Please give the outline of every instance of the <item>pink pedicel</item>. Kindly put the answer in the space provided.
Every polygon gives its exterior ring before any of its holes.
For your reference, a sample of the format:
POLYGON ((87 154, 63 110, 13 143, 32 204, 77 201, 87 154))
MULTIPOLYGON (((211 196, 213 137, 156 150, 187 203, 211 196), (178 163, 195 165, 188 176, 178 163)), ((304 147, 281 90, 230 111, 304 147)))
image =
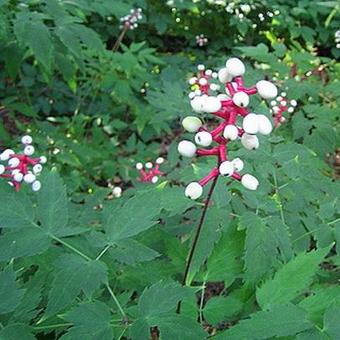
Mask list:
POLYGON ((16 191, 19 191, 23 183, 26 183, 31 185, 33 191, 39 191, 41 187, 41 183, 37 178, 40 174, 43 168, 42 165, 46 163, 47 161, 46 157, 42 156, 43 157, 33 158, 32 156, 35 150, 33 146, 31 145, 33 141, 30 136, 24 136, 21 140, 22 144, 24 145, 24 149, 22 153, 16 153, 12 150, 8 149, 4 150, 0 155, 0 161, 5 162, 7 161, 7 165, 0 164, 0 178, 6 179, 10 185, 14 187, 16 191))
POLYGON ((144 166, 141 162, 136 164, 136 169, 139 171, 140 175, 138 179, 138 181, 142 182, 143 183, 157 183, 159 179, 159 177, 163 176, 166 174, 164 172, 160 171, 160 167, 164 160, 162 157, 158 157, 154 166, 154 164, 150 162, 146 162, 144 166))
POLYGON ((245 187, 255 191, 259 184, 256 178, 248 174, 243 175, 239 173, 243 168, 243 161, 238 158, 230 160, 228 156, 228 143, 239 138, 245 148, 249 150, 257 149, 259 143, 256 134, 268 135, 272 130, 272 125, 270 121, 265 115, 252 113, 248 108, 251 96, 257 94, 264 99, 271 99, 277 96, 277 87, 270 82, 264 80, 257 82, 255 86, 245 87, 244 80, 245 66, 242 61, 236 58, 231 58, 226 63, 226 67, 217 72, 206 70, 204 65, 198 65, 198 75, 189 79, 192 91, 189 96, 193 110, 199 114, 206 113, 213 115, 221 120, 215 128, 209 131, 203 124, 199 118, 194 116, 186 117, 181 123, 188 132, 195 133, 195 143, 202 147, 198 148, 194 143, 187 140, 180 142, 178 146, 179 153, 186 158, 195 156, 202 157, 215 156, 217 160, 217 166, 213 168, 207 176, 197 182, 190 183, 186 189, 186 194, 189 198, 196 199, 201 196, 203 187, 213 180, 222 175, 241 182, 245 187), (237 126, 239 121, 243 121, 241 126, 237 126), (216 83, 218 79, 222 85, 216 83))
POLYGON ((289 100, 286 98, 287 96, 286 92, 282 92, 279 96, 274 99, 276 100, 271 101, 271 108, 270 112, 272 113, 275 127, 279 127, 281 124, 286 122, 286 118, 282 115, 286 112, 290 113, 294 113, 297 104, 296 100, 289 100))

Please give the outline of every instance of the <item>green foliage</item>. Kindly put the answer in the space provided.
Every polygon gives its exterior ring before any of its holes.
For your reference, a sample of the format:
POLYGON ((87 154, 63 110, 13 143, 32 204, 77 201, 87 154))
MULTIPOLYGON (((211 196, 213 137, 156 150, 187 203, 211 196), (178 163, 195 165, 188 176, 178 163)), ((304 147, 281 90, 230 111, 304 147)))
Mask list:
MULTIPOLYGON (((338 145, 340 53, 333 36, 338 29, 340 7, 336 1, 285 0, 261 1, 207 1, 177 0, 169 1, 143 0, 14 1, 0 0, 0 153, 7 146, 17 151, 20 135, 31 134, 38 154, 47 156, 48 162, 41 176, 42 189, 34 194, 25 187, 17 193, 0 177, 0 339, 99 339, 165 339, 274 339, 338 339, 340 295, 338 280, 340 224, 338 145), (230 145, 229 157, 245 160, 245 173, 254 174, 261 183, 256 192, 248 191, 235 181, 222 178, 217 182, 198 241, 185 287, 180 284, 194 233, 201 217, 203 202, 189 200, 183 195, 184 184, 205 175, 215 163, 203 159, 187 160, 179 157, 176 149, 179 140, 189 138, 183 131, 179 120, 193 113, 187 96, 189 89, 187 82, 201 62, 217 71, 231 55, 243 58, 247 66, 246 84, 253 84, 260 79, 272 79, 289 100, 295 99, 298 104, 294 113, 284 113, 287 121, 265 138, 260 138, 260 148, 253 152, 242 149, 237 141, 230 145), (136 162, 154 161, 159 155, 167 158, 161 169, 167 174, 158 184, 149 186, 137 181, 136 162), (137 29, 127 31, 116 51, 114 45, 121 32, 119 19, 135 7, 142 7, 143 17, 137 29), (210 40, 205 48, 196 46, 196 37, 202 33, 210 40), (122 187, 123 193, 120 199, 112 197, 111 185, 122 187), (175 313, 181 300, 181 314, 175 313), (240 5, 251 4, 250 11, 240 5)), ((270 116, 268 103, 252 97, 251 110, 270 116)), ((203 121, 209 127, 213 122, 207 114, 203 121)))

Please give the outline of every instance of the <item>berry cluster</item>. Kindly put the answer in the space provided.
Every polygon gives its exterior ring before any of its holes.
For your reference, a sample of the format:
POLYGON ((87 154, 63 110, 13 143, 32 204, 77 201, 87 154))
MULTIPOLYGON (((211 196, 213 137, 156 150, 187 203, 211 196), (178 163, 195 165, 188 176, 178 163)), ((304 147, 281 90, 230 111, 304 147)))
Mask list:
POLYGON ((120 19, 121 23, 120 28, 123 29, 123 28, 132 30, 138 27, 138 23, 137 22, 142 19, 142 9, 140 8, 136 9, 131 9, 129 14, 121 18, 120 19))
POLYGON ((288 101, 286 97, 287 96, 286 92, 282 92, 278 97, 271 101, 271 107, 272 107, 270 111, 272 113, 274 120, 274 124, 277 128, 278 127, 283 123, 287 120, 286 119, 283 115, 284 112, 293 113, 295 110, 296 105, 297 107, 297 102, 296 100, 292 100, 288 101))
POLYGON ((31 145, 33 141, 32 137, 28 136, 21 137, 21 141, 24 146, 23 153, 17 154, 11 149, 7 149, 0 154, 0 161, 7 161, 7 166, 0 164, 0 177, 5 178, 9 180, 9 184, 15 187, 16 191, 19 191, 23 182, 27 183, 31 185, 33 191, 39 191, 41 187, 41 182, 35 178, 42 172, 42 164, 45 164, 47 161, 46 157, 42 156, 37 158, 31 158, 35 150, 33 146, 31 145), (32 168, 30 171, 30 166, 32 168))
POLYGON ((203 47, 207 45, 208 43, 208 38, 203 34, 201 34, 196 36, 196 43, 199 47, 203 47))
POLYGON ((156 165, 154 166, 152 162, 147 162, 144 167, 142 163, 140 163, 140 162, 136 164, 136 169, 139 171, 140 175, 139 180, 140 182, 149 183, 157 183, 159 179, 159 176, 163 176, 165 174, 164 173, 160 171, 160 165, 164 162, 164 158, 160 157, 156 159, 156 165))
POLYGON ((244 85, 243 76, 245 72, 245 66, 242 61, 237 58, 230 58, 226 63, 225 67, 219 70, 217 76, 220 82, 224 85, 225 93, 210 94, 212 90, 209 81, 214 78, 211 70, 204 71, 204 65, 199 65, 199 76, 190 79, 189 83, 200 87, 189 94, 193 110, 198 113, 208 113, 223 119, 213 131, 207 131, 199 117, 192 116, 186 117, 182 122, 184 129, 192 133, 196 133, 194 140, 197 145, 206 148, 213 143, 217 144, 209 149, 198 148, 193 142, 186 140, 181 141, 178 145, 178 151, 183 157, 204 156, 217 156, 217 164, 206 177, 197 182, 192 182, 186 187, 185 195, 194 200, 201 196, 205 185, 220 175, 230 177, 241 182, 243 186, 251 190, 256 190, 259 184, 258 180, 253 176, 249 174, 240 175, 244 165, 242 160, 238 158, 232 160, 228 159, 227 145, 230 141, 234 141, 240 138, 243 146, 249 150, 258 149, 259 141, 256 135, 258 133, 265 135, 271 134, 272 128, 271 122, 265 115, 248 112, 248 107, 251 95, 258 94, 264 99, 271 99, 276 97, 278 93, 276 86, 270 82, 265 80, 258 81, 255 86, 248 88, 244 85), (243 119, 242 126, 238 126, 238 117, 243 119), (206 79, 207 83, 200 80, 206 79))
POLYGON ((340 30, 337 30, 334 35, 335 42, 336 44, 336 48, 339 49, 340 49, 340 30))

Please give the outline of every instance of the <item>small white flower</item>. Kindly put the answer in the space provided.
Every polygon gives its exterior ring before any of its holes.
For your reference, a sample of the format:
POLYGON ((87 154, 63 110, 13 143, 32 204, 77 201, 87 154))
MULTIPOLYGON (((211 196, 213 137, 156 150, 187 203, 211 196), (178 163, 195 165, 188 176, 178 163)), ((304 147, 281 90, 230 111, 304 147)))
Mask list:
POLYGON ((25 145, 27 145, 32 144, 33 140, 31 136, 27 135, 26 135, 21 138, 21 142, 25 145))
POLYGON ((136 169, 140 171, 141 170, 143 169, 143 164, 140 162, 139 161, 136 165, 136 169))
POLYGON ((234 169, 234 164, 230 161, 225 161, 221 163, 219 167, 219 171, 221 175, 230 177, 234 172, 235 168, 234 169))
POLYGON ((196 148, 195 144, 189 141, 185 140, 182 140, 178 145, 178 151, 182 156, 187 157, 193 157, 196 153, 197 148, 196 148))
POLYGON ((226 63, 226 67, 227 71, 233 78, 237 76, 242 76, 245 72, 245 66, 243 62, 240 59, 236 58, 230 58, 226 63))
POLYGON ((199 118, 192 116, 187 116, 189 117, 185 117, 182 122, 182 126, 183 126, 185 130, 191 133, 197 132, 201 127, 202 126, 202 122, 199 118))
POLYGON ((185 192, 185 196, 191 199, 195 200, 199 198, 202 195, 203 191, 203 187, 197 182, 192 182, 186 187, 185 192))
POLYGON ((259 183, 257 179, 253 176, 249 174, 246 174, 242 176, 241 181, 242 185, 246 188, 250 190, 256 190, 258 187, 259 183))
MULTIPOLYGON (((260 96, 265 99, 269 99, 274 98, 277 96, 278 92, 277 88, 274 84, 270 82, 265 80, 262 80, 256 83, 256 87, 260 96)), ((276 99, 279 100, 279 98, 276 99)))
POLYGON ((35 150, 33 146, 31 145, 27 145, 24 149, 24 154, 27 156, 32 156, 35 150))
POLYGON ((31 173, 29 173, 23 176, 25 177, 23 178, 26 183, 32 183, 36 180, 36 176, 33 174, 31 173))
POLYGON ((35 192, 40 190, 41 188, 41 182, 37 180, 33 182, 32 185, 32 190, 35 191, 35 192))
POLYGON ((246 93, 241 91, 234 94, 232 99, 235 105, 239 107, 247 107, 249 104, 249 97, 246 93))
POLYGON ((236 126, 230 124, 225 127, 223 134, 224 138, 231 140, 236 140, 238 137, 238 130, 236 126))
POLYGON ((156 160, 156 164, 160 164, 159 165, 163 163, 164 163, 164 158, 162 157, 158 157, 156 160))
POLYGON ((244 147, 249 150, 254 150, 258 148, 259 147, 259 143, 258 139, 256 135, 252 135, 250 134, 244 133, 241 138, 241 142, 244 147))
POLYGON ((255 134, 258 132, 259 128, 259 126, 258 115, 254 113, 249 113, 243 120, 243 128, 246 133, 251 134, 255 134))
POLYGON ((212 136, 209 132, 203 131, 199 132, 195 135, 195 140, 196 144, 200 145, 201 146, 207 147, 208 146, 212 143, 212 136))

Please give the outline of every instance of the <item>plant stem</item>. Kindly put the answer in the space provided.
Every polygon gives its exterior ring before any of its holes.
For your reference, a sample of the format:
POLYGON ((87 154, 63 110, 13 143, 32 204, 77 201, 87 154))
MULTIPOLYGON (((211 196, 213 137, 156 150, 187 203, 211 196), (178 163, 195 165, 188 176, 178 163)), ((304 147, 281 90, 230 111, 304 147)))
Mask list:
POLYGON ((204 281, 203 284, 201 294, 200 300, 199 313, 199 319, 201 326, 203 323, 203 312, 202 314, 203 308, 204 298, 206 286, 206 281, 204 281))
POLYGON ((118 49, 128 29, 125 26, 124 28, 121 32, 112 49, 113 52, 116 52, 118 49))
MULTIPOLYGON (((216 186, 217 180, 219 176, 216 176, 213 181, 208 194, 206 202, 205 202, 201 217, 198 225, 196 231, 193 242, 188 255, 185 269, 182 282, 182 286, 185 286, 188 276, 194 253, 198 243, 199 238, 202 228, 206 215, 215 186, 216 186)), ((181 306, 181 301, 179 301, 177 307, 176 311, 179 315, 181 306)))
POLYGON ((120 303, 114 293, 109 285, 107 283, 106 287, 115 303, 117 306, 123 318, 123 321, 126 322, 127 322, 128 319, 126 314, 120 304, 120 303))
POLYGON ((95 260, 97 261, 100 260, 100 259, 107 251, 112 245, 107 245, 99 254, 96 258, 95 260))

